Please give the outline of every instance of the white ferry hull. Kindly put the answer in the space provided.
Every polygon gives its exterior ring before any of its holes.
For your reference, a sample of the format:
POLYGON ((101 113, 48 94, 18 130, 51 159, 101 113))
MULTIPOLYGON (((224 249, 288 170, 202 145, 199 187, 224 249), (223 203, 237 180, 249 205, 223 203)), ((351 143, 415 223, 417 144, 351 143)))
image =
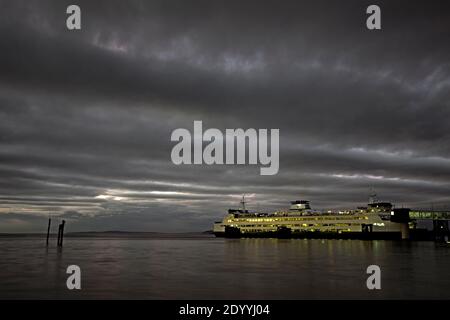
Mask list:
POLYGON ((326 238, 341 239, 408 239, 409 235, 409 209, 394 209, 387 211, 379 210, 378 206, 372 205, 369 209, 349 211, 338 213, 322 213, 309 211, 309 204, 307 201, 298 202, 294 210, 269 214, 251 213, 245 210, 230 210, 223 220, 214 224, 214 234, 218 237, 261 237, 284 238, 309 238, 322 239, 326 238), (308 207, 304 208, 297 209, 299 205, 308 207))

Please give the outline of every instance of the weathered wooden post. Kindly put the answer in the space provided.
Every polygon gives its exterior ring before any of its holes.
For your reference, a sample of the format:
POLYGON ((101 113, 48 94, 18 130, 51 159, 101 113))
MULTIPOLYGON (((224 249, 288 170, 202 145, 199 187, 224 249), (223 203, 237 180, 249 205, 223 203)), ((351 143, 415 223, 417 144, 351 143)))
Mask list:
POLYGON ((65 220, 62 220, 62 222, 59 226, 58 231, 58 238, 57 245, 61 247, 62 247, 63 243, 63 236, 64 230, 65 220))
POLYGON ((61 234, 60 245, 62 248, 63 243, 63 239, 64 231, 65 220, 62 220, 61 229, 61 234))
POLYGON ((57 246, 59 246, 61 233, 61 225, 58 225, 58 229, 57 242, 57 246))
POLYGON ((51 223, 51 218, 49 218, 48 223, 48 228, 47 233, 46 244, 47 248, 49 244, 49 238, 51 223))

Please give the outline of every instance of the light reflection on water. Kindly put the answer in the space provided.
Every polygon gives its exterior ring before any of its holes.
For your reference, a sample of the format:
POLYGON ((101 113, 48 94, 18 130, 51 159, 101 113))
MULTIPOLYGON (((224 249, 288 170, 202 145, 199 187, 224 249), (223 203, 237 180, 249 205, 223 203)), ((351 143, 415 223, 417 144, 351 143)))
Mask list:
POLYGON ((216 238, 196 239, 109 239, 67 238, 63 249, 59 250, 55 247, 45 248, 41 239, 6 238, 0 240, 0 298, 34 298, 143 299, 312 299, 320 298, 333 299, 351 298, 356 299, 387 298, 401 299, 416 298, 450 299, 450 249, 431 242, 402 242, 380 241, 334 240, 220 239, 216 238), (65 284, 67 278, 66 267, 72 264, 79 265, 82 271, 82 291, 68 291, 65 284), (370 291, 366 288, 366 267, 372 264, 380 265, 382 272, 382 290, 370 291))

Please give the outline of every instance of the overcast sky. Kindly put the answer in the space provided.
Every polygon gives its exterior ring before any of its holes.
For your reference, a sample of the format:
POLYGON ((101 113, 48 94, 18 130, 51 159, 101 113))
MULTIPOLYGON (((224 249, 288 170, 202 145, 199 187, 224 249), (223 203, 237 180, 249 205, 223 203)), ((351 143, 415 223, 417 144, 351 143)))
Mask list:
POLYGON ((380 199, 411 207, 450 206, 450 10, 444 1, 180 1, 0 1, 0 232, 45 232, 47 215, 66 218, 68 231, 108 230, 155 231, 200 231, 211 229, 213 222, 222 218, 228 208, 237 206, 242 193, 248 194, 249 207, 269 211, 286 207, 291 199, 309 199, 314 208, 352 208, 366 203, 372 187, 380 199), (276 176, 260 176, 258 166, 177 166, 171 163, 171 132, 178 128, 193 129, 193 120, 202 120, 204 128, 280 128, 280 170, 276 176), (82 31, 67 31, 65 7, 75 3, 82 9, 82 31), (366 6, 377 3, 382 9, 382 31, 366 30, 366 6))

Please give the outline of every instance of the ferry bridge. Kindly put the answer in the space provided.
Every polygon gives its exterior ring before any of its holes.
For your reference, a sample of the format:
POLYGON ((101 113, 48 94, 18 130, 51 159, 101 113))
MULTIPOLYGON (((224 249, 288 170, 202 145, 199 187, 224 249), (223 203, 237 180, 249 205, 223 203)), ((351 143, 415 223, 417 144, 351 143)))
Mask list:
POLYGON ((431 221, 433 222, 433 231, 435 235, 436 240, 448 239, 450 235, 449 220, 450 222, 450 210, 431 210, 411 209, 409 213, 409 218, 416 221, 418 220, 431 221))
POLYGON ((443 211, 441 210, 429 210, 411 209, 409 213, 409 217, 412 219, 419 220, 446 220, 446 221, 450 220, 450 210, 443 211))

